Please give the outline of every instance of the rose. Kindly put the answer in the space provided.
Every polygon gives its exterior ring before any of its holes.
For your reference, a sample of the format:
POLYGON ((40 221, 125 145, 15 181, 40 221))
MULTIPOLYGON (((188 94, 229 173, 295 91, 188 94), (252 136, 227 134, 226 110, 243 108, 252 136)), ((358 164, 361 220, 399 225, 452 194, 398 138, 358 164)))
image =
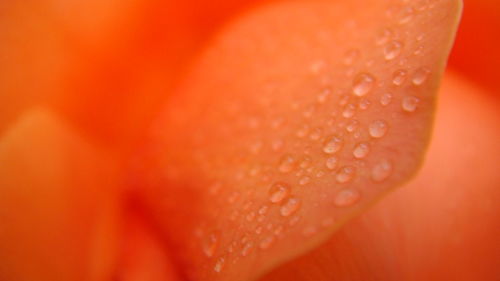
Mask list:
MULTIPOLYGON (((222 39, 202 48, 206 33, 214 27, 203 18, 213 16, 215 25, 234 11, 233 3, 204 3, 193 18, 189 18, 191 7, 180 4, 133 3, 128 5, 107 2, 57 3, 7 3, 3 35, 7 36, 4 60, 4 96, 9 102, 1 123, 6 129, 1 145, 2 223, 0 256, 4 265, 0 270, 2 280, 47 280, 110 279, 113 274, 127 280, 143 280, 190 273, 199 279, 250 279, 275 268, 265 279, 288 280, 316 280, 337 278, 341 280, 406 278, 419 279, 487 280, 498 274, 494 264, 497 251, 494 244, 498 225, 495 214, 494 198, 498 198, 494 161, 498 154, 495 103, 487 101, 493 98, 455 74, 447 74, 444 83, 434 136, 424 167, 417 178, 335 232, 322 211, 304 218, 309 222, 319 218, 328 225, 314 236, 309 225, 300 225, 301 240, 290 240, 293 228, 267 250, 255 250, 264 239, 256 233, 248 239, 255 242, 247 255, 233 265, 234 255, 227 254, 227 239, 220 231, 240 235, 236 226, 207 225, 190 249, 191 227, 199 225, 196 211, 211 212, 194 199, 205 195, 201 185, 207 178, 207 172, 189 172, 196 180, 182 178, 177 183, 191 184, 196 194, 172 193, 174 187, 160 180, 159 190, 155 184, 165 172, 156 162, 171 164, 154 151, 152 160, 137 152, 137 147, 163 148, 155 134, 146 145, 136 143, 147 134, 148 125, 164 103, 160 103, 168 89, 175 88, 180 97, 190 97, 189 81, 176 83, 183 76, 198 82, 194 87, 205 87, 202 82, 213 73, 221 75, 215 67, 193 74, 191 69, 199 69, 199 58, 191 59, 193 67, 184 66, 188 57, 202 49, 217 49, 222 39), (50 109, 29 110, 24 107, 41 101, 50 109), (77 16, 86 10, 103 12, 104 17, 77 16), (174 219, 187 205, 192 213, 181 217, 181 223, 174 219), (261 262, 257 267, 248 265, 248 260, 261 262), (18 122, 12 122, 15 115, 22 116, 18 122), (204 250, 214 257, 200 256, 204 250), (199 22, 192 25, 171 22, 199 22), (328 239, 322 247, 312 247, 328 239), (157 198, 158 190, 167 194, 157 198), (130 191, 123 186, 140 189, 130 191)), ((230 154, 218 145, 210 144, 224 153, 221 172, 243 170, 242 162, 229 166, 230 154)), ((175 154, 166 155, 178 159, 173 168, 181 167, 191 156, 177 146, 175 154)), ((246 26, 252 30, 261 24, 261 10, 250 14, 258 18, 246 26)), ((239 257, 249 243, 238 238, 238 244, 234 248, 239 257)), ((286 4, 273 12, 275 16, 293 14, 286 4)), ((250 212, 237 219, 237 223, 256 223, 250 212)), ((193 135, 193 130, 178 131, 181 143, 193 135)), ((445 36, 453 31, 442 22, 436 29, 445 36)), ((231 214, 224 213, 209 222, 228 222, 231 214)), ((247 60, 242 57, 224 64, 236 68, 247 60)), ((299 29, 316 19, 301 22, 290 21, 289 25, 299 29)), ((202 67, 210 66, 210 57, 220 59, 209 52, 202 67)), ((458 66, 467 62, 467 58, 457 57, 453 62, 458 66)), ((157 127, 172 131, 163 121, 156 121, 157 127)), ((238 197, 242 213, 247 194, 238 197)), ((177 182, 170 168, 166 176, 170 182, 177 182)), ((434 41, 431 50, 447 49, 434 41)), ((375 1, 362 8, 366 11, 378 5, 375 1)), ((490 64, 484 64, 485 73, 492 73, 490 64)), ((300 61, 301 57, 288 54, 293 62, 300 61)), ((378 78, 385 74, 382 70, 371 73, 378 78)), ((222 31, 220 37, 238 34, 222 31)), ((262 67, 252 78, 268 70, 262 67)), ((238 134, 233 141, 246 141, 238 134)), ((419 106, 417 113, 431 109, 419 106)), ((166 135, 167 142, 180 143, 166 135)), ((365 27, 353 31, 369 33, 365 27)), ((198 119, 208 127, 210 120, 198 119)), ((403 145, 411 145, 410 139, 404 139, 403 145)), ((229 70, 224 77, 235 77, 229 70)), ((224 174, 214 178, 228 180, 224 174)), ((345 215, 334 213, 341 221, 345 215)), ((430 27, 423 34, 433 34, 430 27)), ((467 54, 477 54, 475 47, 467 54)), ((486 2, 474 5, 490 5, 486 2)))

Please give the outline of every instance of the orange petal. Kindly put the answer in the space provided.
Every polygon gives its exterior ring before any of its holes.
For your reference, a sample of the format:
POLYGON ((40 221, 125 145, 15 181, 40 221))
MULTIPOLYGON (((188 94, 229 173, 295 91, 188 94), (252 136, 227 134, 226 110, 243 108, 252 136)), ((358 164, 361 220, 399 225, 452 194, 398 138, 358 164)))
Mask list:
POLYGON ((459 281, 480 280, 494 280, 499 274, 500 246, 497 242, 500 235, 500 222, 498 218, 500 194, 500 177, 497 164, 500 154, 498 143, 500 133, 497 129, 500 118, 498 111, 498 102, 476 88, 449 74, 444 81, 434 134, 426 162, 416 179, 406 186, 385 198, 381 203, 346 225, 326 243, 306 255, 277 269, 262 280, 347 280, 455 280, 459 281))
POLYGON ((1 223, 0 238, 0 280, 13 281, 29 280, 52 281, 85 280, 109 280, 116 251, 117 213, 116 187, 117 183, 116 164, 79 136, 56 116, 45 110, 34 110, 26 114, 7 133, 0 142, 0 219, 1 223))
POLYGON ((146 158, 136 162, 149 174, 148 187, 143 192, 155 218, 160 224, 192 277, 198 280, 249 280, 266 272, 276 265, 307 251, 329 237, 341 224, 373 203, 385 193, 408 180, 420 164, 429 137, 437 86, 450 48, 460 12, 460 1, 448 0, 403 4, 399 1, 358 1, 337 3, 321 2, 307 2, 272 4, 253 12, 229 26, 212 43, 165 109, 165 114, 154 129, 152 143, 146 158))

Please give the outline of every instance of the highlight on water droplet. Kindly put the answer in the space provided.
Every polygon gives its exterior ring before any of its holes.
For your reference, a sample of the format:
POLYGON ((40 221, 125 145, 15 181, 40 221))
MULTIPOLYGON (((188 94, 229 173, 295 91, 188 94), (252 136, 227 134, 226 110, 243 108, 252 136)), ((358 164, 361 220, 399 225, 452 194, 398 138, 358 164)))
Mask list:
POLYGON ((417 97, 411 96, 404 96, 402 100, 402 109, 407 112, 412 112, 416 111, 417 108, 420 101, 417 97))
POLYGON ((400 55, 402 53, 403 45, 401 42, 397 41, 392 41, 386 45, 384 49, 384 58, 389 61, 394 59, 400 55))
POLYGON ((286 201, 284 205, 281 206, 280 210, 280 214, 285 217, 287 217, 293 214, 299 210, 300 206, 300 200, 292 197, 286 201))
POLYGON ((309 183, 310 183, 311 179, 309 176, 306 176, 302 177, 299 181, 299 185, 305 185, 309 183))
POLYGON ((360 100, 358 107, 362 110, 367 110, 369 107, 371 103, 368 99, 364 99, 360 100))
POLYGON ((393 31, 391 29, 385 28, 384 28, 377 34, 375 42, 378 46, 386 44, 392 36, 393 35, 393 31))
POLYGON ((294 157, 290 155, 284 155, 280 160, 278 170, 283 173, 288 173, 292 171, 295 167, 296 163, 296 161, 294 157))
POLYGON ((356 145, 353 151, 353 156, 358 159, 360 159, 364 158, 368 155, 370 148, 368 144, 369 143, 360 143, 356 145))
POLYGON ((382 120, 376 120, 369 125, 369 133, 371 137, 376 138, 380 138, 386 135, 386 134, 388 130, 388 126, 386 122, 382 120))
POLYGON ((248 255, 252 249, 253 245, 253 243, 251 242, 247 242, 243 247, 242 252, 241 250, 241 255, 244 257, 248 255))
POLYGON ((375 78, 371 74, 365 73, 360 73, 354 78, 353 83, 352 91, 354 95, 359 96, 359 97, 364 96, 367 94, 374 88, 375 84, 375 78))
POLYGON ((427 79, 430 73, 430 70, 424 67, 417 69, 412 78, 412 82, 414 85, 419 86, 423 84, 427 79))
POLYGON ((415 12, 415 11, 412 6, 408 6, 404 8, 403 8, 398 16, 398 23, 401 24, 405 24, 409 22, 413 19, 415 12))
POLYGON ((269 201, 273 203, 279 203, 286 199, 290 194, 291 193, 291 189, 289 185, 283 182, 276 182, 270 187, 269 192, 270 198, 269 196, 269 201))
POLYGON ((379 162, 372 168, 371 175, 372 179, 376 182, 381 182, 388 178, 392 173, 393 168, 391 163, 388 159, 384 159, 379 162))
POLYGON ((341 149, 343 145, 343 139, 337 136, 329 136, 324 143, 323 150, 324 153, 329 154, 333 154, 337 152, 341 149))
POLYGON ((329 170, 333 170, 337 168, 338 162, 338 158, 334 157, 330 157, 326 159, 326 166, 329 170))
POLYGON ((386 93, 382 94, 382 95, 380 99, 380 103, 382 106, 386 106, 390 104, 392 100, 392 94, 390 93, 386 93))
POLYGON ((354 205, 355 203, 359 201, 361 196, 360 192, 355 189, 349 188, 348 189, 344 189, 338 192, 335 197, 334 200, 334 205, 338 207, 346 207, 354 205))
POLYGON ((214 267, 214 271, 218 273, 220 273, 222 270, 225 264, 225 260, 222 256, 217 262, 214 267))
POLYGON ((218 243, 218 242, 217 238, 215 234, 210 234, 204 242, 202 246, 203 247, 203 251, 207 257, 212 257, 214 254, 216 250, 218 243))
POLYGON ((355 115, 355 111, 356 107, 354 104, 349 104, 345 106, 343 112, 342 111, 342 116, 345 118, 350 118, 354 116, 355 115))
POLYGON ((258 211, 259 214, 261 215, 265 215, 267 212, 269 208, 267 205, 263 205, 258 211))
POLYGON ((336 179, 338 183, 346 183, 350 181, 354 178, 355 172, 355 168, 352 166, 345 166, 341 168, 340 168, 336 175, 336 179))
POLYGON ((393 75, 393 84, 397 86, 401 86, 406 80, 408 72, 405 70, 400 69, 400 70, 395 71, 393 75))

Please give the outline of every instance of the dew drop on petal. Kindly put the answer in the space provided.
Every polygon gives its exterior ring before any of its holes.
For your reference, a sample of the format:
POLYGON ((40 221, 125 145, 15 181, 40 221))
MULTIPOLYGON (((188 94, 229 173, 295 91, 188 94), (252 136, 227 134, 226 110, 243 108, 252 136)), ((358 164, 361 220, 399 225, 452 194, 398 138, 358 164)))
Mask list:
POLYGON ((337 152, 341 149, 343 145, 343 141, 340 137, 336 136, 331 136, 326 139, 326 140, 323 147, 323 152, 327 154, 333 154, 337 152))
POLYGON ((269 192, 269 201, 272 203, 279 203, 286 199, 290 194, 291 193, 291 189, 289 185, 283 182, 276 182, 270 187, 269 192))
POLYGON ((269 249, 273 244, 275 240, 275 237, 273 236, 269 236, 265 238, 259 243, 259 248, 263 250, 269 249))
POLYGON ((406 81, 407 75, 408 74, 406 70, 396 70, 393 75, 393 79, 392 81, 394 85, 399 86, 400 86, 406 81))
POLYGON ((382 120, 376 120, 369 125, 369 133, 371 137, 376 138, 380 138, 386 135, 386 134, 388 130, 388 126, 386 122, 382 120))
POLYGON ((354 78, 353 83, 352 91, 354 95, 361 97, 367 94, 374 88, 375 84, 375 79, 371 74, 365 73, 360 73, 354 78))
POLYGON ((392 173, 393 168, 391 163, 389 160, 383 159, 385 160, 382 160, 378 163, 372 168, 371 175, 372 179, 376 182, 381 182, 388 178, 392 173))
POLYGON ((353 156, 358 159, 360 159, 365 158, 368 154, 370 149, 368 144, 366 143, 360 143, 356 145, 353 151, 353 156))
POLYGON ((326 167, 330 170, 333 170, 337 168, 338 163, 338 159, 335 157, 330 157, 326 159, 326 164, 325 162, 326 167))
POLYGON ((292 171, 295 167, 296 161, 294 157, 290 155, 284 155, 280 160, 278 170, 283 173, 288 173, 292 171))
POLYGON ((244 257, 248 255, 252 249, 253 247, 253 243, 249 242, 247 242, 243 247, 241 254, 244 257))
POLYGON ((341 168, 340 168, 336 175, 336 179, 338 183, 346 183, 350 181, 354 178, 355 172, 355 168, 351 166, 345 166, 341 168))
POLYGON ((345 189, 340 191, 335 195, 334 202, 335 206, 340 207, 346 207, 351 206, 357 202, 358 202, 361 196, 359 192, 360 191, 358 191, 354 189, 345 189))
POLYGON ((360 51, 357 49, 352 49, 348 51, 347 51, 344 55, 343 61, 345 65, 351 65, 358 59, 360 55, 360 51))
POLYGON ((403 48, 403 44, 401 42, 397 41, 392 41, 386 45, 384 49, 384 58, 389 61, 390 60, 392 60, 399 56, 401 53, 403 48))
POLYGON ((392 100, 392 94, 388 93, 384 93, 384 95, 383 93, 380 99, 380 103, 382 106, 386 106, 390 104, 392 100))
POLYGON ((417 86, 419 86, 423 84, 427 79, 430 73, 430 70, 426 68, 420 68, 418 69, 417 69, 412 78, 412 83, 417 86))
POLYGON ((218 273, 220 273, 222 270, 225 264, 225 260, 222 256, 217 262, 214 267, 214 271, 218 273))
POLYGON ((298 211, 300 207, 300 203, 299 199, 293 197, 289 199, 281 206, 280 210, 280 214, 285 217, 287 217, 293 214, 298 211))
POLYGON ((412 112, 416 111, 417 108, 420 100, 417 98, 413 96, 404 96, 402 100, 402 109, 407 112, 412 112))

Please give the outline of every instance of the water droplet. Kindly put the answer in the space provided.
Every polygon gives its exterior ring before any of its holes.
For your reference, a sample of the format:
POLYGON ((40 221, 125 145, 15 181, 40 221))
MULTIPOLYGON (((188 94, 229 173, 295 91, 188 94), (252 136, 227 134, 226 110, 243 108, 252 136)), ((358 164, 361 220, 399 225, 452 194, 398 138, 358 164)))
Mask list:
POLYGON ((279 166, 278 168, 281 173, 288 173, 292 171, 295 167, 296 163, 296 161, 294 157, 290 155, 284 155, 280 160, 279 166))
POLYGON ((317 228, 313 226, 309 226, 305 228, 302 232, 303 235, 307 237, 310 237, 317 233, 317 228))
POLYGON ((388 130, 388 126, 386 122, 382 120, 378 120, 373 122, 369 125, 369 134, 374 138, 379 138, 384 137, 388 130))
POLYGON ((311 180, 312 179, 308 176, 304 176, 306 177, 302 177, 299 181, 299 185, 304 185, 308 184, 311 180))
POLYGON ((289 196, 291 192, 290 186, 288 184, 281 182, 277 182, 273 184, 269 190, 270 197, 269 198, 270 202, 275 203, 279 203, 281 202, 289 196))
POLYGON ((273 244, 275 240, 275 237, 273 236, 268 236, 261 241, 259 245, 259 248, 263 250, 269 249, 273 244))
POLYGON ((324 144, 323 151, 324 153, 329 154, 333 154, 337 152, 341 149, 343 145, 343 141, 340 137, 336 136, 331 136, 327 138, 324 144))
POLYGON ((334 204, 338 207, 346 207, 351 206, 356 203, 360 199, 361 195, 360 195, 359 191, 358 191, 354 189, 344 189, 337 193, 334 200, 334 204))
POLYGON ((355 120, 352 120, 348 122, 346 126, 346 131, 347 131, 351 133, 355 131, 359 125, 359 121, 355 120))
POLYGON ((355 172, 355 168, 351 166, 345 166, 341 168, 340 169, 336 175, 336 179, 338 183, 346 183, 350 181, 354 178, 355 172))
POLYGON ((308 125, 304 125, 302 126, 297 130, 296 135, 297 137, 302 138, 303 138, 308 135, 309 131, 309 129, 310 129, 308 125))
POLYGON ((392 166, 391 162, 385 159, 384 159, 374 166, 371 173, 372 179, 377 182, 381 182, 388 178, 391 175, 392 171, 392 166))
POLYGON ((355 115, 355 111, 356 107, 354 104, 348 104, 344 109, 342 113, 342 116, 345 118, 350 118, 354 116, 355 115))
POLYGON ((316 107, 313 105, 308 106, 305 110, 304 109, 303 116, 306 118, 311 118, 316 110, 316 107))
POLYGON ((359 103, 358 107, 362 110, 364 110, 368 109, 371 103, 368 99, 362 99, 359 103))
POLYGON ((370 149, 368 144, 366 143, 360 143, 354 148, 353 153, 354 157, 358 159, 360 159, 365 158, 368 154, 370 149))
POLYGON ((420 101, 419 99, 413 96, 404 96, 402 100, 402 107, 404 111, 409 112, 415 112, 417 108, 420 101))
POLYGON ((261 234, 263 230, 262 226, 260 226, 256 228, 255 231, 256 234, 261 234))
POLYGON ((222 256, 217 262, 214 267, 214 271, 218 273, 220 273, 221 272, 223 268, 225 263, 225 260, 222 256))
POLYGON ((337 168, 338 163, 338 159, 335 157, 329 157, 326 161, 326 167, 331 170, 333 170, 337 168))
POLYGON ((255 216, 255 212, 251 212, 247 214, 246 219, 246 220, 250 222, 254 220, 255 216))
POLYGON ((380 46, 381 45, 386 44, 392 36, 393 34, 392 30, 386 28, 386 29, 381 30, 378 34, 376 38, 376 44, 380 46))
POLYGON ((384 56, 386 60, 392 60, 399 56, 400 55, 402 51, 403 45, 401 42, 397 41, 391 41, 391 42, 387 44, 384 50, 384 56))
POLYGON ((353 89, 352 87, 353 94, 360 97, 365 95, 369 93, 374 87, 375 83, 375 79, 371 74, 365 73, 360 73, 354 78, 353 83, 353 89))
POLYGON ((243 257, 247 256, 250 252, 253 246, 253 243, 249 242, 245 244, 242 250, 241 254, 243 257))
POLYGON ((430 70, 426 68, 419 68, 414 74, 412 79, 412 83, 417 86, 422 85, 427 79, 430 73, 430 70))
POLYGON ((320 128, 316 128, 314 129, 313 129, 309 137, 311 140, 315 141, 320 139, 322 134, 322 132, 320 128))
POLYGON ((263 205, 258 211, 259 214, 261 215, 265 215, 267 212, 269 208, 267 205, 263 205))
POLYGON ((381 96, 380 100, 380 104, 383 106, 386 106, 390 104, 392 100, 392 95, 389 93, 385 93, 381 96))
POLYGON ((280 225, 276 227, 274 231, 273 231, 276 236, 280 236, 282 233, 284 229, 285 228, 281 225, 280 225))
POLYGON ((299 199, 295 198, 291 198, 280 208, 280 212, 282 216, 287 217, 297 212, 300 207, 300 203, 299 199))
POLYGON ((331 93, 331 90, 329 88, 325 88, 318 94, 317 99, 318 103, 323 104, 326 102, 331 93))
POLYGON ((218 243, 217 236, 216 238, 215 234, 211 234, 208 238, 203 244, 203 251, 207 257, 212 257, 214 254, 216 250, 218 243))
POLYGON ((422 46, 420 46, 416 48, 414 52, 414 55, 418 55, 417 56, 422 54, 424 49, 424 47, 422 46))
POLYGON ((300 220, 300 216, 295 216, 290 219, 288 224, 290 225, 288 226, 295 226, 300 220))
POLYGON ((407 77, 407 71, 405 70, 398 70, 394 72, 393 77, 393 81, 392 79, 393 84, 397 86, 401 86, 405 81, 407 77))
POLYGON ((401 10, 401 12, 398 17, 398 23, 401 24, 405 24, 409 22, 413 19, 415 12, 413 8, 411 7, 405 7, 405 8, 401 10))
POLYGON ((344 56, 343 61, 345 65, 351 65, 358 59, 360 55, 360 51, 356 49, 352 49, 348 51, 344 54, 344 56))

